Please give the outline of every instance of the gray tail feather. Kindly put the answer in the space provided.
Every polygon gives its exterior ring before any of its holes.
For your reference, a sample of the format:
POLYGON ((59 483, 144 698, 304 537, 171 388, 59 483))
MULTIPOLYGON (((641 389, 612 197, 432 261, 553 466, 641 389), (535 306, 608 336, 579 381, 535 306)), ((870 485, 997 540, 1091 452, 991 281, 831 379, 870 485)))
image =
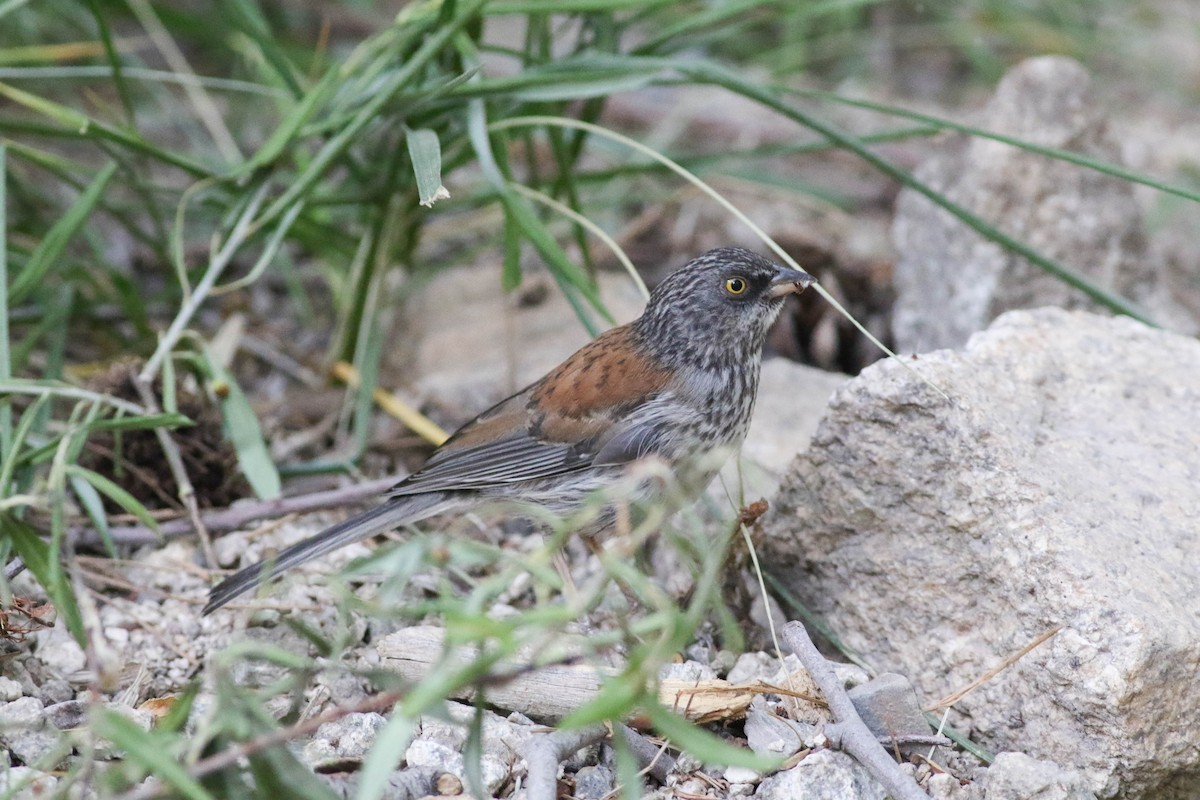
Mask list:
POLYGON ((382 533, 405 524, 429 517, 444 510, 446 495, 435 492, 396 498, 326 529, 281 551, 276 557, 240 570, 212 589, 202 614, 208 615, 242 594, 294 567, 324 555, 350 543, 382 533))

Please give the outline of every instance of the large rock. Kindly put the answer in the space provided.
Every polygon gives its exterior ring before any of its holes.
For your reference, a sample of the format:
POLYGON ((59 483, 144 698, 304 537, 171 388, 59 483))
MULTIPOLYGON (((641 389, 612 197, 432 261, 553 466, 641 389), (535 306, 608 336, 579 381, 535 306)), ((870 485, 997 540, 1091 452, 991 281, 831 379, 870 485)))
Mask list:
POLYGON ((1085 779, 1076 772, 1065 770, 1052 762, 1036 760, 1024 754, 1007 752, 998 754, 987 773, 985 800, 1031 800, 1091 800, 1095 796, 1088 789, 1085 779))
MULTIPOLYGON (((914 172, 917 178, 1006 233, 1079 272, 1103 288, 1136 301, 1162 324, 1195 333, 1196 321, 1187 319, 1171 296, 1164 265, 1148 254, 1141 213, 1129 183, 1083 167, 987 139, 954 135, 943 140, 935 153, 914 172)), ((979 234, 917 192, 906 188, 898 197, 892 239, 899 254, 894 276, 897 295, 893 324, 898 350, 917 351, 959 346, 1005 310, 1049 305, 1093 309, 1093 303, 1082 293, 979 234)), ((1022 62, 1007 73, 977 123, 978 127, 1038 145, 1071 150, 1105 161, 1120 162, 1119 149, 1107 131, 1102 106, 1092 94, 1089 75, 1076 61, 1063 57, 1039 57, 1022 62)))
POLYGON ((965 352, 936 352, 909 363, 950 396, 948 400, 892 360, 870 367, 836 393, 808 451, 796 461, 769 523, 766 559, 799 596, 876 667, 908 675, 928 702, 964 687, 1056 626, 1060 632, 956 703, 960 723, 992 750, 1015 750, 1080 770, 1100 797, 1193 798, 1200 796, 1200 679, 1200 348, 1200 342, 1123 319, 1043 308, 1006 314, 970 342, 965 352))

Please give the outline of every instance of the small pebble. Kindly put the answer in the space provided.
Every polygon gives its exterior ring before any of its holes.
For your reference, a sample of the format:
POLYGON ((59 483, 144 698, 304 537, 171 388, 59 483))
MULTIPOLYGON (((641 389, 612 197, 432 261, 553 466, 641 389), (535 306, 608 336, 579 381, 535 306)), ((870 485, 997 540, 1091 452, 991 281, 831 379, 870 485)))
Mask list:
POLYGON ((438 794, 442 796, 457 796, 462 794, 463 790, 463 785, 461 780, 454 774, 447 772, 443 772, 436 778, 436 789, 438 794))
POLYGON ((24 694, 20 683, 8 677, 0 677, 0 702, 9 702, 19 699, 24 694))

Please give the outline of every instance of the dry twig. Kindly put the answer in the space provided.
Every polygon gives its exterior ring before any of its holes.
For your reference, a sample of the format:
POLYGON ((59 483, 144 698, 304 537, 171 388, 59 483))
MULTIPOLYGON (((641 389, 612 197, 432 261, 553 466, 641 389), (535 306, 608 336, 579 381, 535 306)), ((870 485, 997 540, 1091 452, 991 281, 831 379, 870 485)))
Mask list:
POLYGON ((816 648, 801 622, 791 621, 784 626, 783 637, 788 647, 799 659, 825 697, 835 722, 825 727, 825 733, 832 743, 858 760, 894 800, 928 800, 928 795, 908 776, 903 772, 859 716, 848 694, 829 663, 816 648))
MULTIPOLYGON (((398 478, 390 477, 326 491, 254 502, 243 502, 233 506, 201 513, 199 518, 210 532, 225 532, 237 530, 251 523, 288 514, 305 513, 352 505, 375 499, 397 482, 398 478)), ((178 518, 160 524, 158 533, 144 526, 138 525, 110 527, 110 534, 114 543, 122 545, 144 545, 166 539, 180 538, 196 531, 195 523, 189 518, 178 518)), ((89 528, 79 528, 72 531, 77 544, 97 544, 102 540, 97 532, 89 528)))
POLYGON ((524 748, 524 755, 527 765, 527 800, 557 800, 557 779, 560 762, 574 753, 608 735, 608 727, 599 723, 576 730, 557 731, 541 736, 532 736, 524 748))

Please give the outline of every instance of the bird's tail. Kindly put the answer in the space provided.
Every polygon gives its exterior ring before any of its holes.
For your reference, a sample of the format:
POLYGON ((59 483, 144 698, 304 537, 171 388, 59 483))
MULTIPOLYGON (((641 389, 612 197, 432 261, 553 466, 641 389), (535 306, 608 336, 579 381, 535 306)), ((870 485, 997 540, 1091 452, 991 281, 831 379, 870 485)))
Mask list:
POLYGON ((208 615, 240 595, 294 567, 338 549, 343 546, 434 515, 446 509, 446 494, 434 492, 396 498, 326 529, 281 551, 276 557, 240 570, 212 589, 202 614, 208 615))

